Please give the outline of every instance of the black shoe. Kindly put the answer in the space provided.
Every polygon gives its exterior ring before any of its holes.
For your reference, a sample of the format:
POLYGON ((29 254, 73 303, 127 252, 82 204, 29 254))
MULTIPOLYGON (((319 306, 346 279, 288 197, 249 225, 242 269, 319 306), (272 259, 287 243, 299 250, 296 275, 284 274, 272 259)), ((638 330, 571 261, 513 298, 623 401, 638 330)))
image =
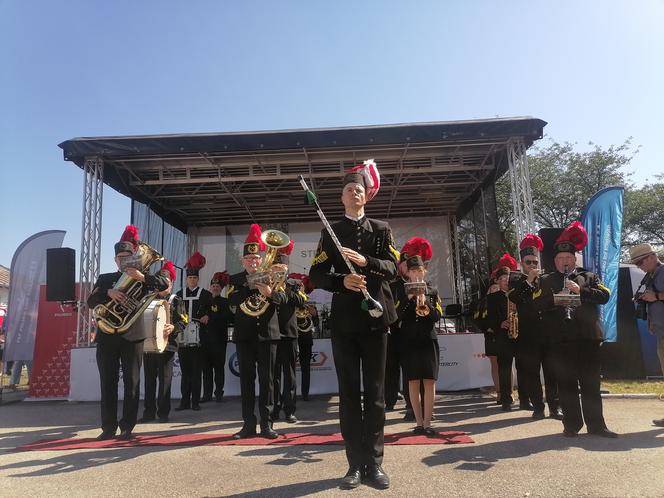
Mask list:
POLYGON ((618 434, 605 428, 602 428, 598 430, 588 430, 588 434, 589 434, 601 437, 610 438, 617 438, 618 434))
POLYGON ((194 411, 200 411, 201 409, 200 405, 198 404, 194 404, 191 409, 194 411))
POLYGON ((657 419, 652 421, 653 425, 660 427, 664 427, 664 418, 662 419, 657 419))
POLYGON ((159 417, 158 419, 158 423, 168 423, 169 421, 168 415, 163 417, 159 417))
POLYGON ((96 437, 96 440, 102 441, 105 440, 109 440, 114 438, 116 434, 116 430, 112 430, 114 431, 104 431, 96 437))
POLYGON ((403 420, 403 421, 407 421, 411 422, 415 420, 415 416, 413 411, 411 410, 406 410, 403 420))
POLYGON ((292 424, 298 422, 298 419, 292 414, 288 414, 290 415, 286 415, 285 420, 288 423, 292 424))
POLYGON ((519 405, 519 409, 522 410, 526 410, 533 411, 534 409, 533 405, 529 402, 524 402, 526 403, 520 403, 519 405))
POLYGON ((174 408, 175 411, 181 411, 190 409, 190 406, 188 405, 181 404, 174 408))
POLYGON ((565 429, 563 432, 563 436, 569 438, 574 438, 578 436, 578 433, 575 431, 565 429))
POLYGON ((271 411, 270 418, 272 420, 279 420, 280 418, 280 410, 276 410, 272 412, 271 411))
POLYGON ((425 430, 423 426, 416 426, 413 430, 413 435, 419 436, 421 435, 425 435, 425 430))
POLYGON ((224 402, 223 401, 223 396, 219 396, 215 398, 215 402, 218 403, 224 402))
POLYGON ((430 426, 425 428, 424 427, 424 432, 427 437, 437 437, 437 432, 430 426))
POLYGON ((134 438, 134 435, 133 435, 131 430, 125 429, 126 430, 122 430, 117 438, 119 440, 130 440, 134 438))
POLYGON ((301 399, 304 401, 309 401, 309 395, 307 394, 302 394, 301 399))
POLYGON ((212 401, 212 397, 210 396, 205 396, 201 398, 199 402, 202 403, 204 403, 212 401))
POLYGON ((367 484, 375 488, 380 489, 388 489, 390 484, 389 478, 380 465, 371 464, 373 465, 366 465, 364 479, 367 484))
POLYGON ((256 436, 256 432, 255 429, 243 428, 237 433, 233 435, 233 439, 243 439, 250 438, 256 436))
POLYGON ((144 416, 136 421, 139 423, 149 423, 155 421, 155 417, 154 416, 150 417, 146 416, 144 416))
POLYGON ((534 410, 531 416, 532 416, 533 419, 537 420, 541 420, 545 418, 544 408, 540 410, 534 410))
POLYGON ((501 410, 507 412, 511 411, 512 409, 512 405, 508 403, 503 403, 501 407, 501 410))
POLYGON ((553 410, 550 409, 549 417, 558 420, 562 420, 563 418, 563 413, 561 408, 557 408, 553 410))
POLYGON ((341 485, 341 489, 352 489, 356 488, 360 485, 361 481, 361 472, 360 467, 355 466, 351 466, 344 477, 342 478, 341 485))
POLYGON ((279 437, 279 434, 276 432, 270 427, 263 427, 260 432, 260 436, 267 439, 275 439, 279 437))

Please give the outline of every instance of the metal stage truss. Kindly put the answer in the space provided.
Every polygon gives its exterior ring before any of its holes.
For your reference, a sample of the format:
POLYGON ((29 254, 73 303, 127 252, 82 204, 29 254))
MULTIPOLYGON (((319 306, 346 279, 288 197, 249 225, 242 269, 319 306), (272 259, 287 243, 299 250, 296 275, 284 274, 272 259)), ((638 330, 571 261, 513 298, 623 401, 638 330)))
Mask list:
MULTIPOLYGON (((445 215, 460 218, 486 187, 507 172, 510 176, 516 227, 519 237, 534 228, 526 152, 527 148, 542 137, 545 121, 524 117, 481 120, 280 131, 117 137, 76 138, 60 144, 66 160, 73 161, 85 171, 80 275, 83 301, 98 274, 101 237, 102 183, 146 205, 167 222, 186 233, 210 226, 274 222, 317 221, 317 214, 305 204, 298 177, 303 174, 317 194, 322 208, 330 219, 344 214, 340 199, 340 179, 346 170, 368 158, 375 158, 381 174, 381 192, 370 204, 371 215, 378 218, 414 218, 445 215)), ((78 329, 80 341, 86 342, 90 323, 90 314, 81 306, 78 329)))

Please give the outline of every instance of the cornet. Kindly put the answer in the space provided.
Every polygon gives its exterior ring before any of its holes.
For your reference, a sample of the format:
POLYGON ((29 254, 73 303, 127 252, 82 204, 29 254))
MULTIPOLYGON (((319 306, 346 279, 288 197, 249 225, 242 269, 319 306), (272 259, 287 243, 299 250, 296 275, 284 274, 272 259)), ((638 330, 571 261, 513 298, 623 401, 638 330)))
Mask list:
POLYGON ((427 287, 426 282, 422 281, 404 282, 404 288, 407 295, 412 295, 416 296, 416 314, 421 317, 429 316, 430 310, 426 303, 426 299, 427 287))

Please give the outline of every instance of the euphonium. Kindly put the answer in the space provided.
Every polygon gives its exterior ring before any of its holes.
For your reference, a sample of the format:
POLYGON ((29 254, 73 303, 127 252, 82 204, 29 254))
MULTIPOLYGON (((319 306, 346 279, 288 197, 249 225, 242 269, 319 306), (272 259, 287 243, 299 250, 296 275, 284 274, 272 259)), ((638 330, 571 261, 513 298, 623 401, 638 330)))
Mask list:
MULTIPOLYGON (((273 290, 282 291, 287 277, 287 266, 280 264, 273 264, 275 258, 279 249, 283 248, 289 245, 291 239, 285 233, 272 229, 262 232, 261 239, 265 244, 267 248, 262 263, 257 272, 247 275, 247 280, 250 288, 254 288, 254 284, 261 281, 271 286, 273 290)), ((241 310, 246 314, 250 316, 260 316, 265 312, 270 304, 266 297, 259 293, 250 295, 240 306, 241 310)))
MULTIPOLYGON (((123 273, 112 289, 121 291, 126 295, 126 301, 119 303, 111 299, 104 304, 96 305, 93 311, 98 329, 107 334, 121 334, 127 331, 137 318, 139 318, 156 295, 158 291, 148 292, 144 283, 136 280, 123 273)), ((139 241, 138 247, 133 255, 123 260, 123 269, 130 267, 135 268, 145 274, 151 265, 163 259, 161 255, 146 243, 139 241)))
POLYGON ((299 333, 310 333, 313 328, 313 320, 311 312, 308 305, 304 306, 296 309, 295 313, 296 317, 297 327, 299 333))
POLYGON ((508 331, 508 337, 511 339, 517 339, 519 331, 518 330, 518 316, 516 304, 509 300, 509 296, 507 299, 507 309, 508 331))

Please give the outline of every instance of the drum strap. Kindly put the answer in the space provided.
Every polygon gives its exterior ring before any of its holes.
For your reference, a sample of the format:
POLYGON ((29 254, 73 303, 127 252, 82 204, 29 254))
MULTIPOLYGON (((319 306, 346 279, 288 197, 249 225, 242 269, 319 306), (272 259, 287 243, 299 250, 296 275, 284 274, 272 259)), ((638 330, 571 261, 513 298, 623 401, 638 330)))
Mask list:
POLYGON ((197 290, 196 294, 191 296, 186 296, 186 288, 185 290, 183 299, 187 302, 187 306, 188 314, 190 320, 193 320, 193 302, 198 300, 200 297, 202 291, 202 287, 198 287, 197 290))

